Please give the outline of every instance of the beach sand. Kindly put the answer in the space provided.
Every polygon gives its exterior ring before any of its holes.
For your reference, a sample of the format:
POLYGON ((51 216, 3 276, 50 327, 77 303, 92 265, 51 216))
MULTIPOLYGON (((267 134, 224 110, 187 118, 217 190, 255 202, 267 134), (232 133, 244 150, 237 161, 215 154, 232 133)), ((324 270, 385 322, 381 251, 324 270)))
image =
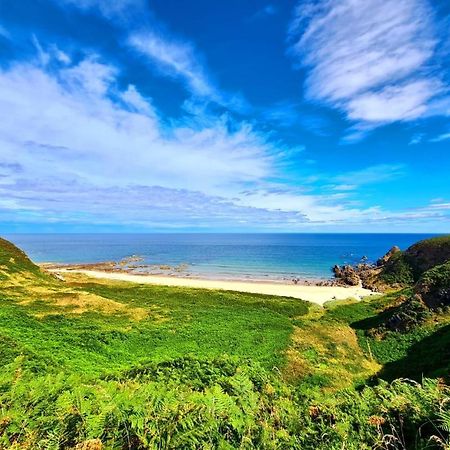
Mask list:
POLYGON ((297 285, 278 282, 250 281, 219 280, 151 275, 136 275, 124 273, 114 273, 95 270, 69 269, 53 269, 50 271, 62 274, 67 273, 80 273, 95 278, 165 286, 171 286, 233 291, 291 297, 305 300, 322 305, 329 300, 341 300, 351 298, 360 299, 363 297, 375 294, 371 291, 357 286, 353 287, 297 285))

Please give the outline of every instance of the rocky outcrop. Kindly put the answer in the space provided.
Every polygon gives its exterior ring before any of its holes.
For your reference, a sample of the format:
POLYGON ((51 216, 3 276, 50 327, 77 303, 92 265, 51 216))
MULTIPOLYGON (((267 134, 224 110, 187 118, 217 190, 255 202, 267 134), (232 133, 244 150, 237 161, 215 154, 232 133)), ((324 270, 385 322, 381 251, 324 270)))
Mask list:
POLYGON ((355 286, 359 285, 362 282, 354 267, 347 265, 343 266, 335 265, 332 269, 336 279, 339 282, 344 285, 355 286))
POLYGON ((380 274, 387 263, 401 251, 398 247, 392 247, 387 253, 374 264, 362 263, 355 266, 347 265, 342 266, 336 265, 332 268, 337 284, 353 286, 362 285, 362 287, 376 291, 382 291, 386 287, 384 282, 380 279, 380 274))
POLYGON ((379 325, 372 329, 371 333, 376 336, 381 337, 392 331, 404 333, 439 314, 450 311, 450 236, 444 236, 418 242, 403 252, 397 247, 393 247, 373 265, 367 264, 360 264, 356 266, 334 266, 333 271, 338 283, 352 285, 360 283, 363 287, 378 291, 405 287, 414 288, 408 296, 398 296, 398 302, 382 313, 386 316, 379 325))

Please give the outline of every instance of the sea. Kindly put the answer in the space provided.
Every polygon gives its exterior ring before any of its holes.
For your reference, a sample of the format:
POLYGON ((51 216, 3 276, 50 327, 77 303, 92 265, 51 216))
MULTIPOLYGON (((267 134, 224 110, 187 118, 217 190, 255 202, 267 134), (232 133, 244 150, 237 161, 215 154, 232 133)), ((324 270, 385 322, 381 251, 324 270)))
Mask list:
POLYGON ((259 280, 288 279, 322 280, 332 278, 332 267, 336 264, 355 264, 363 260, 374 262, 383 255, 394 245, 404 249, 419 240, 434 236, 430 234, 279 234, 275 233, 267 234, 183 233, 171 234, 154 233, 156 234, 11 234, 3 236, 24 250, 35 263, 49 262, 69 264, 94 263, 109 261, 118 261, 134 256, 139 256, 141 270, 145 270, 145 266, 153 267, 152 274, 161 267, 161 273, 170 272, 193 276, 223 279, 255 279, 259 280))

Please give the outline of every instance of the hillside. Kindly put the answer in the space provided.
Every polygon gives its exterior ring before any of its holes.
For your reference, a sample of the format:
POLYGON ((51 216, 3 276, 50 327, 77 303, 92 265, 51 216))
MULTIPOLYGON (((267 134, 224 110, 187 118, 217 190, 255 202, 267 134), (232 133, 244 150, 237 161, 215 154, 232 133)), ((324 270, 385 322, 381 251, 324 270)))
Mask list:
POLYGON ((366 288, 382 292, 402 288, 414 286, 427 271, 450 261, 450 235, 446 235, 420 241, 412 245, 403 252, 396 246, 392 247, 389 251, 374 264, 362 263, 356 265, 334 266, 333 270, 337 284, 356 286, 361 285, 366 288))
POLYGON ((450 260, 450 235, 420 241, 410 247, 403 252, 399 252, 387 261, 381 273, 381 278, 385 281, 392 284, 396 283, 405 285, 417 282, 424 272, 434 267, 442 264, 450 260))
POLYGON ((25 253, 10 242, 4 239, 0 238, 0 280, 6 280, 14 278, 18 279, 22 277, 26 279, 32 279, 35 277, 42 278, 50 278, 45 273, 41 271, 39 267, 33 263, 25 253))
MULTIPOLYGON (((321 307, 296 299, 252 294, 145 285, 89 279, 83 275, 69 274, 64 283, 41 271, 16 247, 1 239, 0 328, 0 449, 75 449, 82 450, 121 449, 273 448, 316 449, 448 449, 450 425, 448 375, 450 371, 450 312, 445 308, 435 309, 403 329, 388 326, 395 316, 408 311, 401 310, 414 293, 411 288, 367 301, 337 301, 321 307)), ((434 299, 447 285, 447 273, 436 267, 422 276, 421 292, 434 299)))

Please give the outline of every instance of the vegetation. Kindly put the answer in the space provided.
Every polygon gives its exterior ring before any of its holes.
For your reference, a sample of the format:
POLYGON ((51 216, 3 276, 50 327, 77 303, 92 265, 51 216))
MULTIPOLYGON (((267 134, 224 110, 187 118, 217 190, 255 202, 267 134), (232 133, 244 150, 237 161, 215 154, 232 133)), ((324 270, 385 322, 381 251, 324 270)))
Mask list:
POLYGON ((415 289, 417 293, 428 307, 435 309, 441 307, 450 307, 450 259, 448 262, 434 267, 425 272, 420 279, 415 289))
POLYGON ((33 279, 38 278, 42 280, 48 279, 50 277, 45 272, 41 271, 39 267, 32 263, 26 254, 8 241, 0 238, 0 281, 8 280, 21 273, 23 279, 33 279))
POLYGON ((403 253, 398 253, 393 255, 386 264, 381 274, 382 281, 383 281, 389 285, 393 285, 406 286, 411 285, 414 281, 413 270, 409 263, 406 260, 403 253))
POLYGON ((442 236, 420 241, 408 248, 404 253, 406 260, 412 268, 414 276, 414 280, 417 281, 424 272, 438 265, 440 265, 450 260, 450 235, 442 236))
POLYGON ((94 280, 75 274, 62 281, 38 269, 21 251, 5 241, 0 241, 0 438, 0 449, 230 449, 234 448, 305 449, 450 449, 450 392, 446 384, 450 370, 450 312, 436 311, 400 330, 385 325, 404 308, 413 291, 396 292, 365 301, 332 302, 323 308, 295 299, 240 293, 138 285, 94 280))
POLYGON ((399 252, 392 256, 387 262, 381 274, 381 279, 388 284, 396 284, 406 286, 418 281, 423 273, 450 260, 450 236, 446 235, 420 241, 413 245, 403 252, 399 252))

